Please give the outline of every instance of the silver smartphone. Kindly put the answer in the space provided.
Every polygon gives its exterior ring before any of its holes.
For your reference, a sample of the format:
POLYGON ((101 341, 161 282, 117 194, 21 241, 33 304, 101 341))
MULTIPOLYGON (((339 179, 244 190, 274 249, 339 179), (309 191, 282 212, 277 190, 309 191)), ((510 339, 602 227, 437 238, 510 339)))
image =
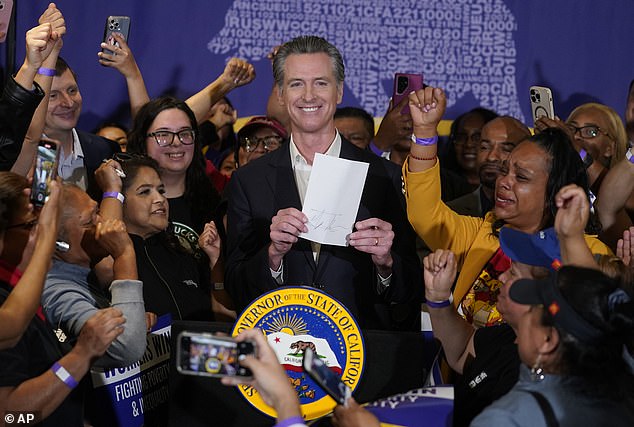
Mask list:
POLYGON ((530 86, 530 93, 531 107, 534 123, 541 117, 546 117, 551 119, 555 118, 553 103, 553 98, 551 89, 547 87, 537 86, 530 86))
POLYGON ((204 376, 220 378, 226 376, 238 376, 247 379, 253 378, 249 369, 240 365, 239 361, 250 354, 256 355, 256 348, 253 342, 248 341, 236 342, 233 338, 216 336, 208 333, 182 331, 177 338, 177 355, 176 360, 178 372, 182 374, 204 376))
POLYGON ((347 385, 342 382, 340 377, 327 366, 321 359, 317 353, 310 348, 305 348, 303 356, 303 369, 319 386, 339 404, 344 405, 351 396, 351 390, 347 385))
MULTIPOLYGON (((130 25, 130 16, 108 16, 105 24, 103 42, 111 46, 120 47, 113 35, 116 34, 122 37, 127 42, 129 37, 130 25)), ((105 53, 112 54, 112 51, 107 49, 101 49, 105 53)))

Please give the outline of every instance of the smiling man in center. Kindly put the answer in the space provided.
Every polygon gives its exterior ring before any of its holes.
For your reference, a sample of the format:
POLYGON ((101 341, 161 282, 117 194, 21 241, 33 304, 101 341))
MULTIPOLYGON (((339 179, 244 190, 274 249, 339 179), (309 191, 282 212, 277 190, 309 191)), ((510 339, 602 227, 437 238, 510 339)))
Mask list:
MULTIPOLYGON (((422 275, 415 249, 415 235, 407 220, 401 186, 401 175, 399 167, 356 147, 341 137, 334 124, 334 113, 343 96, 344 68, 342 56, 335 46, 317 36, 301 36, 286 43, 279 50, 273 62, 273 72, 280 105, 288 111, 292 130, 289 144, 260 158, 235 172, 230 183, 228 217, 228 254, 225 283, 239 310, 259 295, 283 285, 307 285, 323 290, 343 303, 356 317, 362 328, 382 329, 420 330, 420 303, 422 299, 422 275), (349 236, 349 247, 324 245, 300 239, 300 233, 307 231, 307 218, 301 211, 316 153, 369 163, 369 168, 353 231, 349 236)), ((332 191, 347 191, 341 187, 332 191)))

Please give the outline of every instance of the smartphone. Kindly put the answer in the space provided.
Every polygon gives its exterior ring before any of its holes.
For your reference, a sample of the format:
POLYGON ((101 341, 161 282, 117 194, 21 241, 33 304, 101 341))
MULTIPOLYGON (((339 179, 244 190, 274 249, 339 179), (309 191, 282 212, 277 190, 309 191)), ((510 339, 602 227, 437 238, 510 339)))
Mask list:
POLYGON ((206 333, 183 331, 177 337, 177 356, 176 360, 178 372, 182 374, 214 377, 218 378, 226 376, 238 376, 247 379, 253 378, 250 370, 240 365, 239 361, 249 354, 256 355, 256 349, 254 343, 249 341, 237 342, 231 337, 221 337, 206 333))
POLYGON ((54 141, 46 139, 41 139, 38 143, 34 173, 30 199, 34 206, 43 206, 47 199, 49 194, 49 183, 57 177, 57 166, 59 153, 57 145, 54 141))
MULTIPOLYGON (((104 30, 103 42, 112 46, 120 47, 118 43, 112 35, 116 34, 122 37, 127 42, 129 37, 130 25, 130 16, 108 16, 104 30)), ((102 52, 112 54, 113 52, 107 49, 102 49, 102 52)))
POLYGON ((339 404, 344 405, 351 395, 351 389, 341 381, 340 377, 323 362, 317 353, 310 348, 305 348, 303 356, 303 369, 319 386, 339 404))
MULTIPOLYGON (((413 91, 419 90, 423 88, 423 78, 422 74, 396 73, 394 79, 394 86, 392 98, 392 105, 396 106, 413 91)), ((401 114, 410 114, 409 106, 407 103, 401 111, 401 114)))
POLYGON ((555 118, 553 103, 552 91, 548 87, 534 86, 530 86, 530 93, 531 107, 534 123, 541 117, 546 117, 551 119, 555 118))
POLYGON ((13 6, 13 0, 0 0, 0 33, 3 33, 0 39, 0 43, 5 42, 9 27, 11 19, 13 6))

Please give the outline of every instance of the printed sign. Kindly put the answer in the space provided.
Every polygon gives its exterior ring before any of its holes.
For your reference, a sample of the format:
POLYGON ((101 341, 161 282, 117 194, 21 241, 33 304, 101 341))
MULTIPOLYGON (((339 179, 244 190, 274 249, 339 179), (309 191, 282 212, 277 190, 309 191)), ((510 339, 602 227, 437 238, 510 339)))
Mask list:
POLYGON ((125 368, 103 369, 91 368, 91 376, 94 388, 91 399, 97 412, 92 420, 95 427, 103 426, 140 427, 149 419, 163 419, 167 424, 168 383, 170 350, 171 322, 171 315, 167 314, 159 318, 156 325, 147 336, 147 346, 142 360, 125 368))
POLYGON ((445 427, 452 424, 454 391, 453 386, 448 386, 427 387, 413 390, 373 402, 364 407, 380 419, 382 426, 409 426, 420 425, 423 418, 425 427, 445 427))
POLYGON ((519 101, 515 79, 517 51, 514 40, 517 24, 514 16, 502 0, 389 0, 378 2, 363 0, 322 0, 318 2, 299 2, 294 0, 261 1, 235 0, 225 15, 225 25, 207 45, 212 53, 245 58, 251 61, 261 60, 273 47, 300 35, 314 34, 324 37, 341 51, 348 72, 344 82, 364 109, 378 117, 383 115, 389 102, 391 83, 395 72, 422 73, 426 84, 446 89, 449 108, 468 93, 472 94, 481 106, 524 120, 519 101))
MULTIPOLYGON (((236 322, 233 331, 234 336, 245 329, 260 328, 273 348, 280 362, 286 370, 291 384, 297 392, 305 419, 310 420, 326 415, 333 410, 336 404, 302 369, 303 351, 310 347, 325 363, 328 367, 341 377, 342 381, 354 392, 360 380, 365 360, 364 344, 358 324, 346 307, 325 293, 311 287, 285 287, 265 294, 254 301, 245 309, 236 322)), ((265 403, 253 387, 241 384, 238 389, 254 407, 268 415, 275 416, 275 411, 265 403)))

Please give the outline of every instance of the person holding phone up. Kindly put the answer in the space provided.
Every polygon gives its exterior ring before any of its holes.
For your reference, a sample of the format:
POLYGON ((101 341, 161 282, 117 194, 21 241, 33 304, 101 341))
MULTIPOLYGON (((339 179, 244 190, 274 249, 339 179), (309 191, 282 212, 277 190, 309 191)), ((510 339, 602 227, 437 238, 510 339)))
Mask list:
POLYGON ((290 386, 286 372, 280 364, 274 351, 270 346, 261 330, 256 328, 243 331, 235 338, 237 342, 248 341, 254 342, 257 349, 257 356, 251 355, 246 356, 244 360, 240 361, 241 365, 250 369, 253 374, 253 379, 248 381, 238 377, 228 376, 222 378, 221 382, 227 386, 243 384, 247 384, 256 388, 262 397, 265 403, 273 407, 277 414, 278 423, 274 427, 301 427, 306 425, 303 420, 298 397, 296 391, 290 386))

